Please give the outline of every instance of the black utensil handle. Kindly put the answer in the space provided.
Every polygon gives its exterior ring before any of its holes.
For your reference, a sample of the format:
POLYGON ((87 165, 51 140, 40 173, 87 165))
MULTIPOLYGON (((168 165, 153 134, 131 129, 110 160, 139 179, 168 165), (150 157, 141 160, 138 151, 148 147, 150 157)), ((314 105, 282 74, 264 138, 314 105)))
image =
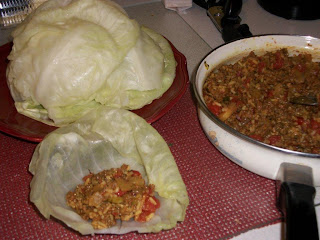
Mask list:
POLYGON ((240 14, 242 7, 242 0, 226 0, 224 4, 223 9, 226 18, 227 17, 238 17, 239 13, 240 14))
POLYGON ((287 240, 299 240, 303 239, 310 240, 319 240, 319 236, 318 232, 317 221, 314 204, 315 188, 311 186, 297 183, 287 182, 283 182, 281 185, 279 200, 280 207, 285 216, 286 226, 286 231, 285 235, 287 240))
POLYGON ((221 21, 222 33, 222 37, 225 42, 229 42, 231 41, 249 37, 253 36, 249 29, 249 26, 246 24, 241 24, 241 19, 239 16, 240 13, 242 8, 242 0, 226 0, 224 7, 224 15, 221 21))
POLYGON ((222 37, 225 42, 228 43, 228 42, 240 39, 251 37, 253 36, 249 29, 248 25, 246 24, 243 24, 239 25, 225 25, 223 29, 222 30, 222 37))

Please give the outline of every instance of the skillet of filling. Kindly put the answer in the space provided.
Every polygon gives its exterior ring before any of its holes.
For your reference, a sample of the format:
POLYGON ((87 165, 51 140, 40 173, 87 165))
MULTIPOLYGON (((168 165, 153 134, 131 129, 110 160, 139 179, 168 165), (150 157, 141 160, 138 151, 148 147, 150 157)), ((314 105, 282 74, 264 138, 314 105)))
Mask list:
POLYGON ((308 153, 320 154, 320 105, 316 106, 309 106, 290 103, 289 98, 301 96, 315 96, 320 103, 320 62, 312 62, 312 55, 305 53, 293 56, 288 56, 288 50, 284 48, 274 52, 266 52, 263 56, 258 56, 253 52, 233 64, 222 65, 210 73, 204 83, 203 90, 203 94, 205 102, 209 110, 228 125, 241 133, 264 143, 291 150, 308 153))
POLYGON ((96 174, 91 173, 83 178, 84 183, 77 186, 75 190, 68 192, 66 197, 67 203, 73 209, 85 220, 91 220, 91 223, 94 229, 104 229, 115 225, 117 220, 128 221, 132 219, 139 222, 144 222, 148 221, 153 217, 155 212, 160 206, 160 202, 154 195, 154 189, 156 187, 152 184, 146 185, 144 180, 139 172, 134 170, 130 170, 129 166, 124 164, 119 168, 113 168, 108 170, 104 170, 96 174))

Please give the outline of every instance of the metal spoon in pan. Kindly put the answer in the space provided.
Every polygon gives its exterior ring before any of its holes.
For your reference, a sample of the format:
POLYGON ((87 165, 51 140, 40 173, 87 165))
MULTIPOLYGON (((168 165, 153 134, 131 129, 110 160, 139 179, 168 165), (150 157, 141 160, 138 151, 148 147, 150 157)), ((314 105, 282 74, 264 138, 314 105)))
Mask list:
POLYGON ((289 103, 304 105, 313 106, 317 106, 319 105, 317 97, 315 96, 309 95, 311 96, 304 96, 294 97, 289 100, 291 102, 289 103))

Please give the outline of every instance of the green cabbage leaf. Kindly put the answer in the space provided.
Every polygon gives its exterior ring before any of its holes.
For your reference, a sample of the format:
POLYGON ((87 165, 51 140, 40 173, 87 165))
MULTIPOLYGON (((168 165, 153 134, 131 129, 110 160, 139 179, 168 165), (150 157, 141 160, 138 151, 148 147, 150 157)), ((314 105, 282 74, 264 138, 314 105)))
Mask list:
POLYGON ((50 125, 63 126, 73 122, 91 110, 103 105, 126 109, 138 109, 158 98, 170 87, 175 76, 176 62, 170 45, 166 39, 152 30, 139 25, 135 20, 130 19, 124 10, 112 1, 104 0, 48 0, 27 17, 25 21, 13 31, 13 49, 8 57, 10 61, 7 70, 7 82, 18 112, 32 118, 50 125))
POLYGON ((170 229, 176 226, 177 222, 184 220, 186 211, 189 201, 186 188, 174 159, 167 144, 158 132, 142 118, 127 110, 116 108, 101 106, 68 126, 62 127, 48 134, 42 142, 37 146, 29 166, 30 172, 34 175, 31 184, 30 200, 34 203, 44 217, 48 218, 52 216, 62 221, 68 226, 78 231, 82 234, 122 234, 133 231, 144 232, 158 232, 165 229, 170 229), (106 169, 121 167, 122 163, 141 173, 147 183, 155 184, 155 190, 161 205, 151 220, 144 223, 132 221, 117 222, 117 225, 110 228, 99 230, 94 230, 90 223, 82 218, 67 205, 66 200, 67 192, 74 189, 77 185, 82 183, 82 178, 91 172, 96 173, 106 169))

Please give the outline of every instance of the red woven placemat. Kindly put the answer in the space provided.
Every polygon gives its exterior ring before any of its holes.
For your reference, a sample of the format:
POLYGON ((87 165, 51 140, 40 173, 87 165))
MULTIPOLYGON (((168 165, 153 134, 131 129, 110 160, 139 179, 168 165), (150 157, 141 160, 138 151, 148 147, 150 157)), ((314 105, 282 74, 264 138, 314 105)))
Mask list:
MULTIPOLYGON (((250 229, 273 223, 279 222, 282 216, 276 207, 275 185, 274 181, 258 176, 234 164, 216 150, 203 133, 198 121, 196 107, 189 90, 185 94, 182 98, 169 112, 156 122, 153 125, 167 142, 174 156, 187 188, 190 200, 190 204, 187 210, 186 219, 174 229, 154 234, 144 234, 130 233, 122 236, 112 235, 98 235, 93 238, 100 239, 227 239, 250 229)), ((62 223, 54 219, 47 220, 42 217, 34 206, 29 201, 29 186, 32 176, 27 170, 36 144, 30 143, 0 133, 0 167, 1 171, 0 178, 0 233, 1 239, 83 239, 92 238, 91 236, 82 237, 74 231, 68 228, 62 223)))

